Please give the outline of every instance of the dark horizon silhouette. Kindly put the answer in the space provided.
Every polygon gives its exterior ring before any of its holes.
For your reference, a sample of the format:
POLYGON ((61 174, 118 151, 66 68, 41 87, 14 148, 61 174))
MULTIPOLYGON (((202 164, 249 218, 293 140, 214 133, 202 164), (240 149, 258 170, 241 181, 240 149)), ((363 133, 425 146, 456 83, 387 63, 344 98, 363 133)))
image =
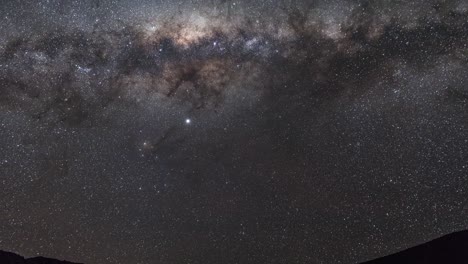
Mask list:
POLYGON ((383 257, 366 262, 361 264, 384 264, 397 263, 401 264, 412 263, 420 263, 429 264, 442 263, 459 264, 468 263, 468 230, 455 232, 405 250, 383 257))
MULTIPOLYGON (((468 230, 465 230, 452 233, 430 241, 401 251, 387 256, 361 263, 362 264, 392 264, 396 263, 400 264, 419 263, 429 264, 442 263, 459 264, 468 263, 468 230)), ((17 254, 0 250, 0 263, 3 264, 81 264, 83 263, 78 263, 42 257, 25 258, 17 254)))
POLYGON ((0 250, 0 263, 3 264, 82 264, 84 263, 69 262, 69 261, 53 259, 54 258, 48 258, 40 256, 29 258, 25 258, 15 253, 0 250))

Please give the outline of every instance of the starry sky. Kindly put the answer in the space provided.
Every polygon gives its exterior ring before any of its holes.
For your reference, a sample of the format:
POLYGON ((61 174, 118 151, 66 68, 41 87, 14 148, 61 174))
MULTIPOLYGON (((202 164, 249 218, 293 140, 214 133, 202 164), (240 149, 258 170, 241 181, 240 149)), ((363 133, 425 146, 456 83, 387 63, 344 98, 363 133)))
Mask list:
POLYGON ((0 19, 0 248, 27 256, 38 255, 94 264, 121 263, 356 263, 389 254, 452 232, 468 228, 468 2, 462 1, 282 0, 208 0, 204 1, 134 0, 1 0, 0 19))

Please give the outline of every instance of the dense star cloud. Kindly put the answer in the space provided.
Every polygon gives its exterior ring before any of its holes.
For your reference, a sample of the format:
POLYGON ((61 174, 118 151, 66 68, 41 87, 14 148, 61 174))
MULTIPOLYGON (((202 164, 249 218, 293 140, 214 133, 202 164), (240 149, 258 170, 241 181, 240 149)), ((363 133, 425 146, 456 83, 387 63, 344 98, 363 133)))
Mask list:
POLYGON ((179 1, 47 1, 6 1, 0 8, 0 135, 0 248, 31 256, 36 254, 91 263, 354 263, 383 255, 468 226, 467 218, 468 126, 468 65, 468 5, 462 1, 280 1, 179 1))

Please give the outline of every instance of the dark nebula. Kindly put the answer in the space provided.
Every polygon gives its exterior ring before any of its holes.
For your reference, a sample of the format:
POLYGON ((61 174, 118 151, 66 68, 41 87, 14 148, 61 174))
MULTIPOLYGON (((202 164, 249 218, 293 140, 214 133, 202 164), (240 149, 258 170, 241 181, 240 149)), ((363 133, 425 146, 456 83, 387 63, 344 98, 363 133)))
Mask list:
POLYGON ((13 0, 3 2, 0 8, 0 184, 0 248, 27 256, 37 255, 88 263, 355 263, 383 256, 414 245, 468 227, 468 4, 464 1, 254 1, 112 1, 13 0))

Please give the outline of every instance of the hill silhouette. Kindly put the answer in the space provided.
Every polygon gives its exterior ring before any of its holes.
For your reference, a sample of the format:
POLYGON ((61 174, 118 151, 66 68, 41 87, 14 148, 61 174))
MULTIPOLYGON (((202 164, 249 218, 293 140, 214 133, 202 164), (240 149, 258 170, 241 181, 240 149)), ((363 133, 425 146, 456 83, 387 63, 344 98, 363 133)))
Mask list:
POLYGON ((396 263, 401 264, 412 264, 416 263, 433 264, 437 263, 464 264, 468 263, 468 231, 459 231, 428 242, 402 251, 388 256, 383 257, 363 263, 361 264, 392 264, 396 263))
POLYGON ((2 251, 0 249, 0 263, 3 264, 81 264, 79 263, 70 262, 66 261, 62 261, 54 259, 42 257, 25 258, 19 255, 10 252, 2 251))
MULTIPOLYGON (((362 263, 360 264, 413 264, 417 263, 432 264, 450 263, 451 264, 464 264, 468 263, 468 231, 460 231, 439 238, 417 246, 404 250, 400 252, 376 259, 362 263)), ((81 264, 42 257, 25 258, 19 255, 13 253, 0 250, 0 264, 81 264)))

